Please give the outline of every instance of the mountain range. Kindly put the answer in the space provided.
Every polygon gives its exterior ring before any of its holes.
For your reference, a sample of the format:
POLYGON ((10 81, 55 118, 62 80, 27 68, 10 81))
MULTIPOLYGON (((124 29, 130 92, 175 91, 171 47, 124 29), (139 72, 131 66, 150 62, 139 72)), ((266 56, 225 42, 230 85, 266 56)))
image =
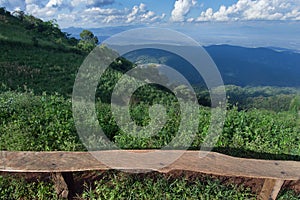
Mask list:
MULTIPOLYGON (((214 61, 220 72, 225 84, 232 84, 240 86, 268 86, 291 87, 300 87, 300 52, 298 51, 273 46, 253 48, 240 46, 235 46, 224 44, 219 45, 203 46, 214 61)), ((125 57, 131 61, 137 63, 150 63, 165 64, 170 66, 177 70, 187 78, 191 83, 196 84, 203 83, 203 79, 198 75, 196 71, 190 63, 180 57, 168 52, 163 51, 156 49, 146 49, 128 53, 125 57)), ((133 26, 117 26, 115 27, 91 28, 90 30, 96 35, 98 36, 100 42, 108 38, 112 35, 131 29, 141 27, 133 26)), ((79 38, 79 34, 84 29, 80 28, 71 27, 62 30, 72 34, 73 37, 79 38)))
MULTIPOLYGON (((267 86, 290 87, 300 87, 300 54, 292 51, 283 49, 280 51, 269 48, 249 48, 237 46, 223 45, 213 45, 204 47, 215 63, 219 70, 225 84, 232 84, 240 86, 267 86)), ((192 84, 201 84, 203 81, 193 66, 187 61, 179 56, 172 53, 156 49, 142 49, 137 51, 128 53, 124 56, 131 61, 135 63, 154 63, 167 65, 177 70, 189 80, 192 84)))

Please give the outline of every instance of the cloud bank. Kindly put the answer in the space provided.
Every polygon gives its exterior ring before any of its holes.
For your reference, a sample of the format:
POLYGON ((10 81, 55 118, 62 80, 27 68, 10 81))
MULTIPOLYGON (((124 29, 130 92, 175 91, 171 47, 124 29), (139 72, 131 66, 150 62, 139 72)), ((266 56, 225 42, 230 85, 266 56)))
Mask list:
POLYGON ((206 21, 235 21, 258 20, 300 20, 300 0, 254 0, 256 1, 250 0, 239 0, 238 2, 232 5, 227 7, 223 5, 217 11, 213 11, 213 9, 209 7, 206 11, 202 11, 200 15, 196 18, 190 18, 189 21, 201 22, 206 21))
POLYGON ((116 25, 137 24, 159 24, 186 23, 190 24, 204 22, 211 22, 244 21, 267 20, 282 21, 287 20, 296 21, 300 21, 300 0, 237 0, 234 4, 227 6, 221 5, 216 9, 206 7, 204 11, 205 1, 189 0, 178 0, 168 3, 174 8, 170 8, 164 3, 165 8, 160 8, 160 13, 154 10, 149 10, 146 4, 142 3, 138 4, 131 4, 126 6, 126 2, 119 0, 0 0, 0 7, 6 7, 9 11, 18 10, 23 10, 26 14, 31 14, 44 20, 57 19, 61 27, 79 26, 84 27, 95 27, 116 25))
POLYGON ((152 10, 148 10, 146 4, 142 3, 129 8, 118 9, 106 6, 115 4, 115 0, 39 0, 0 0, 0 6, 5 7, 10 10, 22 10, 29 14, 31 14, 44 20, 49 20, 55 18, 62 27, 75 26, 92 26, 96 27, 101 25, 110 24, 122 25, 127 24, 142 24, 157 23, 164 19, 166 15, 165 13, 159 14, 152 10))

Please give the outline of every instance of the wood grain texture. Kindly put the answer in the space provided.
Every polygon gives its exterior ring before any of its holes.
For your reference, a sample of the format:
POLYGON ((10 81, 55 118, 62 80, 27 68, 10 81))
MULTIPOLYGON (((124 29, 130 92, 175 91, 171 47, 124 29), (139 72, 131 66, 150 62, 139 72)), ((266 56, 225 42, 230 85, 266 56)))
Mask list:
POLYGON ((281 189, 282 186, 284 182, 284 180, 276 179, 265 179, 264 184, 259 196, 258 197, 259 200, 276 200, 278 194, 281 189))
POLYGON ((12 152, 4 151, 0 152, 0 171, 15 172, 70 172, 96 170, 107 170, 113 168, 104 163, 99 161, 94 157, 113 160, 116 163, 125 163, 132 154, 134 158, 130 161, 131 166, 127 167, 124 165, 113 167, 115 169, 123 169, 139 171, 148 170, 166 173, 175 170, 182 170, 191 171, 224 176, 245 177, 254 178, 292 180, 300 180, 300 162, 294 161, 280 161, 237 158, 213 152, 208 152, 206 156, 202 158, 199 157, 199 151, 161 150, 109 150, 107 151, 101 151, 93 152, 93 156, 88 152, 12 152), (161 162, 166 160, 174 154, 178 154, 179 151, 183 155, 170 165, 165 165, 161 162), (140 158, 139 155, 146 155, 153 152, 157 154, 151 154, 152 158, 150 160, 154 163, 148 163, 140 158), (160 169, 155 166, 162 166, 160 169))
POLYGON ((73 188, 71 188, 69 187, 74 185, 74 183, 72 173, 68 173, 68 172, 61 173, 57 172, 58 173, 52 173, 52 182, 53 180, 55 190, 57 194, 57 198, 60 199, 70 199, 71 195, 69 194, 71 193, 73 188), (69 180, 71 181, 66 181, 69 180), (71 179, 73 180, 70 180, 71 179))

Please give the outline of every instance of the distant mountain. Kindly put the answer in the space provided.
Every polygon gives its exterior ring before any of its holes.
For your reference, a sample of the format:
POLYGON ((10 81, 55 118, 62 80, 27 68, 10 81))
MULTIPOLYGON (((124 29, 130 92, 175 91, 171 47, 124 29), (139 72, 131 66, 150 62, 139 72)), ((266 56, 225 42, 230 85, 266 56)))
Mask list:
POLYGON ((225 84, 234 84, 242 86, 252 85, 253 86, 265 86, 269 85, 274 86, 285 86, 300 87, 300 54, 291 51, 285 50, 281 52, 266 48, 247 48, 235 46, 223 45, 219 45, 217 46, 210 46, 205 48, 217 65, 223 77, 225 84))
MULTIPOLYGON (((205 47, 205 48, 216 64, 220 72, 225 84, 232 84, 240 86, 269 86, 292 87, 300 87, 300 54, 286 49, 281 49, 281 51, 275 50, 268 48, 248 48, 236 46, 224 45, 214 45, 205 47)), ((182 58, 169 52, 155 49, 143 49, 123 55, 128 59, 136 63, 153 63, 164 64, 172 67, 177 70, 187 78, 192 84, 204 84, 203 80, 189 62, 182 58)))

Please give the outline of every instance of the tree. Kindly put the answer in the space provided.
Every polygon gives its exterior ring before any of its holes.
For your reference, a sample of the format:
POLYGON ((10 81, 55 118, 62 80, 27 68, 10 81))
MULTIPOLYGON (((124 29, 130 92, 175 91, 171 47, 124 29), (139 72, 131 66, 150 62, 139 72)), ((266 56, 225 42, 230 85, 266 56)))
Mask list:
POLYGON ((21 10, 17 10, 12 13, 12 14, 16 17, 21 21, 23 21, 25 17, 25 12, 21 10))
POLYGON ((99 42, 97 36, 94 36, 94 35, 91 31, 87 30, 83 30, 80 34, 81 39, 79 43, 78 42, 78 47, 81 49, 85 51, 90 51, 94 49, 98 43, 99 42))
POLYGON ((3 15, 6 13, 6 8, 4 7, 0 7, 0 14, 3 15))

